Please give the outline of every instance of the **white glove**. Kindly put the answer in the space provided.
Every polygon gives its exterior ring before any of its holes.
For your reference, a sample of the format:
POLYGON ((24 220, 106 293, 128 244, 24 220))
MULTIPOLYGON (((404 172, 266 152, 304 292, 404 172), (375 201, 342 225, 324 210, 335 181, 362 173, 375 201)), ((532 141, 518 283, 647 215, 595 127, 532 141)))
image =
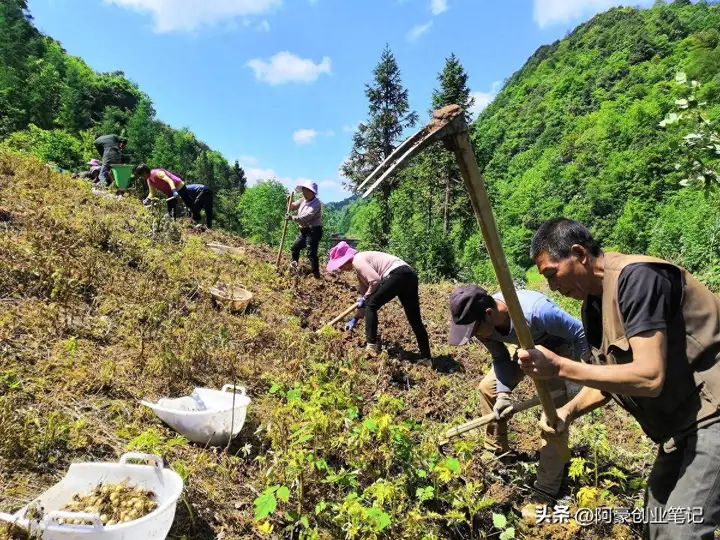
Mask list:
POLYGON ((497 420, 507 420, 512 416, 513 412, 512 408, 513 404, 512 400, 510 398, 509 394, 505 393, 499 393, 495 402, 493 409, 497 420))

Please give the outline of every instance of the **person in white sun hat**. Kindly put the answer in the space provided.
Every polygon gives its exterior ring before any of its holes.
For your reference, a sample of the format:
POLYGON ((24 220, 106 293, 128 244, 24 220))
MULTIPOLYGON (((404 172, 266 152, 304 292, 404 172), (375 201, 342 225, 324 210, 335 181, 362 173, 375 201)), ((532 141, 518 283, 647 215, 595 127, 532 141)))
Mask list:
POLYGON ((297 223, 300 229, 298 236, 291 247, 292 263, 293 268, 297 268, 301 250, 307 248, 314 277, 320 279, 318 251, 323 232, 322 221, 322 202, 317 198, 318 187, 315 182, 308 180, 300 183, 295 187, 302 190, 303 198, 292 203, 289 209, 299 211, 295 216, 288 212, 285 219, 297 223))

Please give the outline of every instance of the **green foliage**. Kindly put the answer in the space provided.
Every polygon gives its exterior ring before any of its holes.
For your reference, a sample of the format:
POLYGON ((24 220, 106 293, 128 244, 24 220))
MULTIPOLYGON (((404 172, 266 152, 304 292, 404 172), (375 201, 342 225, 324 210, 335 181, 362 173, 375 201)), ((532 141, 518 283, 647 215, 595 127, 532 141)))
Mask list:
POLYGON ((678 72, 675 81, 683 88, 682 96, 674 102, 679 112, 669 113, 659 125, 664 128, 678 124, 690 132, 685 134, 679 144, 681 159, 675 166, 678 171, 682 171, 685 177, 679 184, 685 187, 711 187, 720 182, 720 136, 703 110, 708 102, 700 102, 698 96, 700 89, 700 83, 694 80, 690 81, 684 72, 678 72))
MULTIPOLYGON (((391 50, 386 46, 382 53, 381 58, 373 73, 374 79, 372 84, 367 84, 365 92, 369 105, 367 122, 361 123, 353 137, 353 144, 350 155, 341 168, 343 174, 356 186, 362 183, 367 176, 384 160, 389 156, 397 145, 402 141, 404 129, 414 127, 418 120, 418 114, 410 109, 407 89, 402 86, 400 69, 391 50)), ((372 242, 381 246, 387 246, 392 219, 392 210, 388 202, 390 194, 395 184, 395 178, 389 178, 375 191, 375 198, 379 200, 379 213, 370 217, 376 223, 370 226, 372 242)))
POLYGON ((27 155, 34 155, 45 162, 53 163, 64 169, 71 170, 81 166, 83 158, 80 142, 64 130, 43 130, 31 124, 27 130, 15 132, 0 144, 0 148, 9 149, 27 155))
MULTIPOLYGON (((239 202, 240 221, 243 233, 251 242, 260 242, 270 245, 278 245, 280 237, 279 231, 284 221, 286 209, 287 191, 282 184, 274 180, 267 180, 247 189, 239 202)), ((290 235, 295 226, 288 226, 288 234, 290 235)))
MULTIPOLYGON (((82 60, 68 55, 57 42, 41 34, 34 28, 24 0, 7 0, 2 3, 0 16, 0 137, 5 147, 36 155, 65 169, 84 168, 88 159, 100 157, 92 145, 97 133, 124 135, 130 140, 124 154, 125 162, 136 164, 142 162, 176 171, 186 180, 207 184, 217 192, 228 193, 232 200, 230 205, 218 205, 218 223, 234 220, 235 215, 223 216, 224 209, 236 206, 237 198, 230 192, 244 189, 243 179, 236 173, 233 177, 229 163, 219 154, 200 141, 187 129, 175 130, 156 120, 152 101, 120 72, 96 73, 82 60)), ((143 183, 137 186, 139 195, 143 198, 146 190, 143 183)))
MULTIPOLYGON (((718 57, 719 5, 701 3, 658 5, 646 10, 615 8, 590 20, 559 42, 541 48, 508 81, 493 103, 483 111, 472 129, 477 156, 483 171, 509 260, 524 267, 530 264, 527 255, 531 236, 543 220, 563 215, 583 221, 605 246, 631 251, 653 251, 653 231, 666 227, 657 211, 662 206, 667 216, 680 180, 686 177, 674 168, 680 158, 679 143, 687 133, 658 127, 676 99, 688 99, 689 90, 673 82, 677 70, 687 70, 688 77, 705 83, 695 91, 698 103, 705 102, 704 113, 708 121, 714 122, 720 111, 719 73, 720 63, 709 60, 718 57)), ((690 197, 701 207, 703 194, 694 192, 690 197)), ((685 264, 684 256, 675 261, 685 264)))

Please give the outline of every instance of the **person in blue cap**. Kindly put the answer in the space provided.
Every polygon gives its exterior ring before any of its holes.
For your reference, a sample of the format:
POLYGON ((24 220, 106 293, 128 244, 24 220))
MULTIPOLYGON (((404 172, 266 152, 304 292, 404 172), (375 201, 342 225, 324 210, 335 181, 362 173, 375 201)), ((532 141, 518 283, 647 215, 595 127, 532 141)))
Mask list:
MULTIPOLYGON (((480 407, 482 415, 495 413, 498 422, 486 427, 485 448, 496 453, 509 452, 507 422, 512 415, 512 392, 525 376, 517 360, 518 338, 502 293, 492 295, 479 286, 472 284, 458 287, 451 293, 450 304, 452 319, 449 340, 451 346, 464 346, 474 337, 484 345, 492 357, 492 365, 480 385, 480 407), (507 347, 513 348, 512 354, 507 347)), ((589 354, 588 346, 582 323, 567 313, 548 297, 539 292, 528 290, 518 290, 517 294, 522 310, 535 343, 578 361, 589 354)), ((570 457, 566 432, 565 438, 546 439, 541 451, 536 480, 534 487, 540 497, 545 496, 548 500, 553 498, 560 492, 565 467, 570 457)), ((568 402, 567 390, 574 394, 580 391, 579 385, 567 387, 564 380, 556 379, 548 382, 552 391, 561 390, 564 394, 555 400, 560 406, 568 402)))

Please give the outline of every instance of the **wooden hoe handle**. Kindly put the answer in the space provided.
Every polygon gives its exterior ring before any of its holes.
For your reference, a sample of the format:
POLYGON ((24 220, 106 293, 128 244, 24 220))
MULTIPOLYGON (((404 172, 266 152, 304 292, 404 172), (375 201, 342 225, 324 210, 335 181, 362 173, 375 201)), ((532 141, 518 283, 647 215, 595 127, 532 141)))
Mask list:
POLYGON ((322 329, 326 328, 326 327, 334 325, 348 315, 357 308, 357 304, 355 303, 348 308, 335 318, 320 329, 316 331, 316 334, 320 333, 322 329))
MULTIPOLYGON (((289 221, 285 220, 279 249, 276 261, 276 268, 279 268, 279 266, 281 259, 286 235, 288 226, 288 222, 289 221)), ((292 190, 289 196, 287 208, 287 213, 290 212, 293 201, 294 192, 292 190)))
MULTIPOLYGON (((455 154, 475 213, 483 235, 486 247, 495 270, 500 287, 517 335, 520 347, 527 350, 534 348, 534 342, 519 302, 515 288, 507 263, 482 175, 478 167, 470 139, 466 129, 451 136, 451 146, 455 154)), ((554 427, 558 418, 550 390, 546 381, 533 379, 541 403, 549 424, 554 427)))

